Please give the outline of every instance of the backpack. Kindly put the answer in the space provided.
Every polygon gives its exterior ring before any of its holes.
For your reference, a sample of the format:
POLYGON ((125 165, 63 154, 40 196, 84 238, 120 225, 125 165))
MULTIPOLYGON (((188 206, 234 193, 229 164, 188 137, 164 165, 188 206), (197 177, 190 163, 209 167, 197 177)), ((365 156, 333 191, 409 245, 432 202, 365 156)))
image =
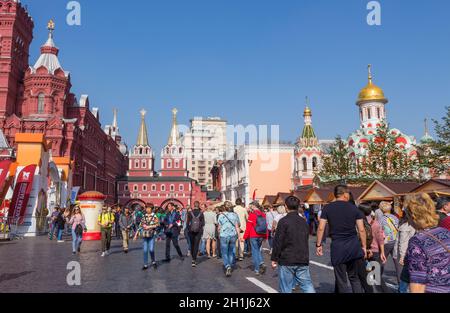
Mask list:
POLYGON ((373 242, 373 236, 372 229, 371 225, 366 218, 363 220, 364 226, 364 227, 366 234, 366 245, 367 249, 371 249, 370 248, 373 242))
POLYGON ((202 215, 200 214, 196 217, 193 212, 189 213, 191 214, 192 220, 190 221, 189 230, 190 232, 195 233, 199 233, 201 229, 200 217, 202 215))
POLYGON ((267 226, 267 222, 265 217, 261 214, 257 214, 257 218, 255 228, 256 233, 259 235, 266 235, 268 230, 267 226))

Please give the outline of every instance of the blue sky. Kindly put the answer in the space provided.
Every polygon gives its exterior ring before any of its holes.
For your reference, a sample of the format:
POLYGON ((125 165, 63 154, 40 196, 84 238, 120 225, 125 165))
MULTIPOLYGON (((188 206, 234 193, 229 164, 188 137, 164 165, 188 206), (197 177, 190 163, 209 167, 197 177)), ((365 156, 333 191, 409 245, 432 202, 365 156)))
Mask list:
POLYGON ((55 41, 60 49, 60 60, 65 70, 71 71, 74 93, 90 95, 91 106, 100 107, 102 125, 111 123, 113 106, 118 108, 121 133, 129 146, 136 142, 140 108, 148 110, 147 121, 151 144, 158 154, 168 137, 172 106, 179 109, 179 122, 187 124, 193 116, 220 116, 235 124, 280 124, 282 139, 293 141, 302 131, 305 96, 310 96, 316 132, 321 139, 332 139, 338 134, 346 136, 359 127, 358 111, 355 102, 360 89, 367 83, 367 63, 373 64, 374 82, 383 88, 390 101, 387 108, 390 125, 419 138, 423 135, 423 121, 425 117, 439 119, 444 115, 444 107, 450 105, 450 0, 415 1, 399 0, 382 0, 382 26, 369 26, 366 22, 368 0, 189 0, 139 0, 131 1, 81 0, 82 26, 67 26, 66 20, 68 0, 24 0, 35 22, 34 39, 31 49, 31 64, 37 60, 40 46, 47 38, 46 24, 49 18, 56 18, 55 41))

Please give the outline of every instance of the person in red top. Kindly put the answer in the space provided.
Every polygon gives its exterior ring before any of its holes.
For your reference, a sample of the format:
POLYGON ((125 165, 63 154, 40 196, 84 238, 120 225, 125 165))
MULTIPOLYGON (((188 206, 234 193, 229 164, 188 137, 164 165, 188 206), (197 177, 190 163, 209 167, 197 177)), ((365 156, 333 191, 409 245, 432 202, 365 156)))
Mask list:
POLYGON ((268 239, 268 230, 267 225, 266 216, 263 212, 262 208, 256 200, 250 204, 250 210, 248 218, 246 230, 242 239, 242 241, 249 239, 250 241, 252 252, 252 259, 254 264, 254 268, 256 275, 261 275, 265 273, 266 269, 266 265, 265 265, 261 250, 263 241, 268 239))

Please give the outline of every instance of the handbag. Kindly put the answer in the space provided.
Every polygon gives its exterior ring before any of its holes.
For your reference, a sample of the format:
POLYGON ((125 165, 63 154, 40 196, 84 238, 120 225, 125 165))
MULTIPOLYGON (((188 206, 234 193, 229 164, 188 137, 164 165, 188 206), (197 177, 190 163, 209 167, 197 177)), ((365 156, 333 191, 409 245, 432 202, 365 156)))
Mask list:
MULTIPOLYGON (((155 231, 155 229, 151 229, 149 230, 143 230, 143 237, 146 238, 150 238, 154 237, 156 229, 155 231)), ((150 220, 149 224, 151 225, 155 218, 155 214, 153 214, 152 218, 150 220)), ((144 218, 145 220, 145 217, 144 218)))

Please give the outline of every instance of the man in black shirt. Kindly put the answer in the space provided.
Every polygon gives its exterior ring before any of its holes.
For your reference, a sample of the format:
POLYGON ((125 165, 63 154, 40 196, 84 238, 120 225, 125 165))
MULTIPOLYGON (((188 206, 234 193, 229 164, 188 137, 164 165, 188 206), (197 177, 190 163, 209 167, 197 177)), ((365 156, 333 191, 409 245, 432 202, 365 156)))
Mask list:
POLYGON ((273 269, 279 268, 279 277, 280 291, 283 293, 292 293, 293 288, 298 284, 304 293, 316 293, 311 278, 309 268, 309 228, 306 220, 299 215, 300 200, 296 197, 290 196, 285 200, 285 205, 288 210, 287 216, 281 219, 278 223, 273 243, 272 262, 273 269))
POLYGON ((364 260, 367 254, 366 239, 366 235, 363 221, 365 217, 361 211, 353 204, 349 202, 351 197, 348 187, 344 185, 340 185, 335 188, 335 192, 336 201, 325 206, 321 215, 316 247, 318 256, 323 256, 322 240, 327 222, 329 226, 329 231, 332 239, 331 248, 331 261, 334 268, 336 283, 336 293, 345 293, 347 290, 347 275, 354 293, 363 293, 363 284, 366 288, 366 282, 362 280, 364 276, 365 266, 364 260))

